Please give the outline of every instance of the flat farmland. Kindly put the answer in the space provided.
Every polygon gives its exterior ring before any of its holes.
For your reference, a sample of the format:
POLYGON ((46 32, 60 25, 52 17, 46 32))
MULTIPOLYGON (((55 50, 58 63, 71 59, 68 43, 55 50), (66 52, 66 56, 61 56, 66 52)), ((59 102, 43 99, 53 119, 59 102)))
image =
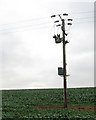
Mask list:
POLYGON ((66 108, 62 107, 64 106, 64 98, 63 89, 31 89, 13 90, 3 90, 2 93, 2 120, 13 119, 15 120, 24 119, 32 120, 37 119, 58 119, 56 120, 65 119, 73 120, 80 119, 84 119, 95 120, 95 102, 96 104, 95 95, 95 88, 68 88, 67 91, 67 101, 68 107, 66 108))

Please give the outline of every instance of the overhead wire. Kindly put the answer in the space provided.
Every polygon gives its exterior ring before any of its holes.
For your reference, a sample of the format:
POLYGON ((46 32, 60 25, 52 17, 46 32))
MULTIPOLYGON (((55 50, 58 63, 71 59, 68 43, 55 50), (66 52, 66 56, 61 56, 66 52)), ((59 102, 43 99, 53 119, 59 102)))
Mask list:
POLYGON ((42 19, 46 19, 50 17, 51 16, 47 16, 47 17, 38 18, 34 18, 23 20, 18 21, 9 23, 1 24, 0 26, 7 26, 8 25, 21 23, 27 22, 31 21, 30 22, 42 19))
POLYGON ((21 28, 16 29, 15 28, 10 30, 10 31, 7 30, 7 31, 6 30, 5 31, 1 31, 5 33, 15 33, 15 32, 21 32, 21 31, 32 31, 33 30, 45 29, 45 28, 48 29, 49 25, 45 25, 45 26, 34 26, 34 27, 30 27, 31 29, 29 29, 29 27, 24 28, 24 27, 21 29, 21 28), (32 29, 32 28, 34 28, 32 29), (27 29, 28 28, 28 29, 27 29))
MULTIPOLYGON (((25 28, 31 28, 31 31, 33 27, 33 30, 40 29, 50 28, 49 27, 48 23, 46 26, 42 25, 43 26, 33 26, 27 25, 29 26, 24 26, 16 28, 8 29, 4 29, 0 30, 0 33, 4 32, 9 33, 13 32, 12 33, 14 32, 27 31, 29 30, 25 28), (16 29, 17 29, 17 30, 16 31, 16 29), (21 29, 21 30, 20 31, 20 29, 21 29), (11 31, 10 32, 10 30, 11 30, 11 31)), ((91 23, 94 22, 92 23, 96 22, 96 21, 86 21, 88 22, 84 21, 86 22, 74 22, 72 23, 73 25, 76 24, 86 23, 91 22, 91 23)), ((54 32, 55 34, 55 30, 54 28, 54 32)))
MULTIPOLYGON (((33 21, 43 19, 47 19, 51 17, 52 16, 45 16, 47 17, 34 18, 23 20, 15 22, 2 24, 0 26, 6 26, 12 24, 16 24, 24 22, 33 21)), ((87 13, 91 13, 95 11, 90 11, 88 12, 83 12, 71 13, 68 14, 77 14, 82 13, 83 14, 87 13)), ((78 19, 82 19, 84 18, 80 18, 78 19)), ((74 18, 77 19, 79 18, 74 18)))
POLYGON ((92 23, 96 22, 96 21, 92 20, 94 21, 88 21, 78 22, 74 22, 71 24, 77 24, 86 23, 90 23, 88 22, 92 23))
POLYGON ((10 31, 15 30, 18 29, 16 30, 20 29, 31 28, 35 29, 34 28, 44 27, 44 25, 47 25, 52 23, 50 22, 43 22, 45 23, 32 24, 20 26, 8 28, 1 29, 0 31, 5 31, 12 30, 10 31))
POLYGON ((94 13, 94 11, 83 11, 81 12, 72 12, 74 13, 68 12, 71 14, 78 14, 83 13, 81 14, 90 13, 94 13))
MULTIPOLYGON (((52 22, 43 22, 41 23, 32 24, 24 26, 24 27, 31 26, 36 26, 37 25, 48 24, 52 22)), ((84 18, 73 18, 76 19, 84 19, 93 18, 95 17, 88 17, 84 18)), ((23 27, 22 25, 21 27, 23 27)), ((80 23, 80 22, 79 21, 79 23, 80 23)), ((3 25, 2 24, 2 26, 3 26, 3 25)))
MULTIPOLYGON (((35 28, 39 29, 37 28, 40 27, 42 24, 42 26, 45 25, 51 24, 51 22, 46 22, 31 24, 27 23, 27 25, 20 25, 18 26, 18 24, 24 22, 22 23, 30 22, 28 21, 32 22, 35 21, 35 23, 37 19, 38 20, 42 19, 42 20, 50 18, 48 17, 50 16, 46 17, 40 18, 29 19, 21 21, 11 23, 7 24, 4 24, 0 25, 1 29, 0 32, 4 31, 2 32, 10 30, 22 29, 29 28, 29 27, 34 29, 35 28), (13 27, 15 26, 13 26, 10 28, 11 27, 7 25, 15 25, 17 24, 17 26, 13 27), (4 27, 6 28, 1 28, 4 27)), ((78 22, 73 22, 73 24, 85 23, 90 22, 96 22, 94 21, 81 21, 83 22, 80 21, 78 22)), ((77 19, 90 19, 95 17, 93 16, 94 17, 90 16, 92 17, 86 17, 82 18, 84 17, 76 18, 74 16, 74 20, 77 19)), ((82 12, 85 13, 89 13, 89 12, 82 12)), ((92 12, 94 11, 91 11, 90 14, 92 12)), ((76 14, 75 12, 74 14, 76 14)), ((54 31, 55 31, 55 30, 54 29, 54 31)))
MULTIPOLYGON (((13 29, 15 30, 10 31, 6 31, 3 33, 15 33, 25 31, 32 31, 32 29, 25 29, 19 30, 21 29, 17 30, 13 29)), ((48 26, 40 26, 42 27, 34 28, 34 30, 39 30, 44 29, 44 31, 46 27, 48 30, 48 26)))

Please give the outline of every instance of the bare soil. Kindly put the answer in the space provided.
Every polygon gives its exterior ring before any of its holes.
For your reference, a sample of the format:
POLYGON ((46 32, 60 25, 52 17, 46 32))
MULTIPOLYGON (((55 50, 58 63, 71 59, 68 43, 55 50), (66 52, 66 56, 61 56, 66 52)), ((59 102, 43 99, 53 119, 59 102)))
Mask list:
MULTIPOLYGON (((96 111, 96 107, 92 106, 72 106, 68 105, 68 107, 66 108, 71 109, 83 110, 90 111, 96 111)), ((35 105, 34 107, 40 108, 43 109, 49 109, 60 108, 64 108, 64 106, 55 105, 47 106, 35 105)))

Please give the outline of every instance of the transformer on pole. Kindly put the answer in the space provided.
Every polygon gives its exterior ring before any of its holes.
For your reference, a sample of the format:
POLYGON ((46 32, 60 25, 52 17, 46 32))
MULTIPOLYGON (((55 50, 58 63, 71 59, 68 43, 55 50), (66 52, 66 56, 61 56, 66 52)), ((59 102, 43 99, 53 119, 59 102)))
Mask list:
MULTIPOLYGON (((58 26, 56 27, 61 26, 62 33, 62 37, 60 37, 60 34, 54 35, 53 38, 55 39, 55 43, 57 43, 57 44, 62 42, 63 44, 63 69, 62 67, 58 67, 58 75, 63 76, 64 86, 64 108, 67 108, 67 93, 66 95, 67 83, 66 82, 68 74, 67 76, 66 73, 66 51, 65 47, 68 42, 69 44, 69 42, 65 40, 65 36, 67 36, 67 34, 65 32, 65 19, 62 19, 62 16, 68 16, 68 14, 64 13, 65 14, 52 15, 51 18, 58 16, 59 16, 60 19, 62 23, 62 26, 61 24, 55 25, 58 26)), ((72 19, 67 19, 68 21, 72 21, 72 19)), ((72 25, 72 23, 68 23, 67 25, 72 25)), ((55 23, 59 22, 59 20, 58 20, 53 23, 55 23)))

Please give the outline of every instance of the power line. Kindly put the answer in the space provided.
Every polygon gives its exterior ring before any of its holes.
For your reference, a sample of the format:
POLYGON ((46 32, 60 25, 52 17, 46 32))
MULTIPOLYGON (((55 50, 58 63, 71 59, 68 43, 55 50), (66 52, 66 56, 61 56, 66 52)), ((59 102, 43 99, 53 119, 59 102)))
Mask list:
MULTIPOLYGON (((28 27, 33 26, 44 24, 49 24, 49 22, 45 22, 43 23, 37 23, 39 24, 35 23, 37 24, 32 24, 24 26, 20 26, 22 27, 26 27, 30 26, 28 27)), ((73 18, 76 19, 84 19, 93 18, 95 17, 87 17, 83 18, 73 18)), ((3 26, 4 25, 4 26, 9 24, 2 24, 1 26, 3 26)), ((17 28, 19 28, 18 26, 17 28)), ((51 22, 50 21, 50 23, 51 23, 51 22)), ((80 22, 79 21, 79 23, 80 23, 80 22)), ((10 24, 11 24, 11 23, 10 22, 10 24)), ((13 23, 12 22, 12 24, 13 24, 13 23)))
POLYGON ((14 29, 11 29, 8 31, 8 28, 7 31, 6 30, 3 30, 1 31, 1 34, 3 31, 4 33, 16 33, 16 32, 22 32, 23 31, 39 30, 40 29, 41 30, 41 29, 44 29, 47 28, 48 29, 49 25, 45 25, 45 26, 34 26, 34 27, 30 26, 31 29, 29 29, 29 27, 22 27, 22 28, 18 28, 18 29, 16 29, 14 28, 14 29), (28 29, 27 29, 28 28, 28 29))
POLYGON ((45 23, 33 24, 25 25, 17 27, 9 28, 1 29, 0 31, 10 30, 14 29, 18 29, 32 27, 30 28, 35 27, 39 27, 41 25, 46 25, 52 23, 50 22, 45 22, 45 23))
MULTIPOLYGON (((33 18, 25 20, 23 20, 15 22, 2 24, 0 26, 7 26, 8 25, 21 23, 27 22, 31 21, 30 22, 39 20, 42 19, 40 20, 45 19, 47 19, 51 17, 49 16, 45 16, 47 17, 37 18, 33 18)), ((83 13, 81 14, 89 13, 93 13, 95 11, 89 11, 87 12, 83 12, 71 13, 68 14, 78 14, 83 13)), ((80 19, 87 19, 85 18, 79 18, 80 19)), ((79 19, 77 18, 75 18, 75 19, 79 19)))
POLYGON ((92 23, 96 22, 96 21, 85 21, 81 22, 73 22, 73 24, 77 24, 86 23, 90 23, 88 22, 92 23))
MULTIPOLYGON (((29 24, 29 25, 22 26, 20 28, 23 28, 23 27, 32 27, 32 26, 36 26, 36 25, 43 25, 43 24, 48 24, 52 22, 44 22, 44 23, 39 23, 38 24, 36 23, 36 24, 29 24)), ((96 17, 74 18, 74 21, 75 19, 93 19, 96 18, 96 17)), ((2 24, 2 25, 0 25, 0 26, 10 25, 11 23, 10 24, 2 24)), ((19 27, 16 27, 18 29, 19 27)), ((89 22, 88 20, 87 22, 89 22)), ((79 21, 78 23, 80 23, 79 21)), ((83 22, 82 22, 83 23, 83 22)), ((13 23, 12 23, 13 24, 13 23)), ((15 23, 14 23, 15 24, 15 23)), ((10 28, 9 28, 10 29, 10 28)), ((6 29, 7 30, 7 29, 6 29)), ((1 30, 0 31, 1 31, 1 30)))
MULTIPOLYGON (((49 25, 50 24, 51 25, 51 22, 42 22, 42 23, 38 23, 38 24, 36 23, 36 24, 28 24, 28 25, 18 26, 18 27, 7 28, 9 27, 0 30, 2 32, 2 31, 9 32, 8 30, 11 30, 12 31, 12 30, 21 29, 23 30, 23 28, 29 28, 29 27, 32 29, 33 28, 33 29, 37 29, 41 27, 43 27, 43 28, 46 27, 46 26, 43 25, 49 25)), ((89 22, 96 22, 96 21, 83 21, 83 22, 73 22, 73 24, 89 23, 89 22)), ((88 19, 88 18, 94 18, 91 16, 91 17, 85 17, 85 18, 74 18, 74 19, 88 19)), ((47 16, 46 18, 48 18, 47 16)), ((43 18, 41 18, 42 20, 43 18)), ((38 18, 39 19, 39 18, 38 18)), ((48 26, 47 27, 48 27, 48 26)))
POLYGON ((73 18, 76 19, 87 19, 96 18, 96 17, 92 16, 93 17, 86 17, 82 18, 84 17, 78 18, 73 18))
POLYGON ((82 11, 84 12, 72 12, 74 13, 69 12, 69 14, 78 14, 82 13, 83 14, 94 13, 94 11, 84 11, 86 12, 82 11))
MULTIPOLYGON (((49 27, 49 24, 46 25, 46 26, 32 26, 32 25, 30 26, 29 24, 28 26, 22 26, 22 27, 18 27, 18 28, 12 28, 12 29, 10 28, 10 29, 2 29, 2 30, 0 30, 0 31, 2 33, 2 32, 6 32, 6 33, 15 33, 15 32, 20 32, 20 31, 28 31, 28 29, 26 29, 26 28, 31 28, 31 31, 32 29, 36 30, 36 29, 44 29, 49 27), (25 29, 24 28, 25 28, 25 29), (17 29, 17 30, 16 30, 17 29), (18 29, 19 29, 19 30, 18 29), (21 29, 21 30, 20 29, 21 29), (9 30, 9 31, 8 31, 9 30)), ((87 22, 73 22, 73 26, 74 24, 89 23, 89 22, 93 22, 93 23, 96 22, 96 21, 87 21, 87 22)))
POLYGON ((2 24, 0 26, 7 26, 8 25, 21 23, 27 22, 31 21, 30 22, 39 20, 42 19, 40 20, 45 19, 46 19, 50 17, 51 16, 46 16, 48 17, 37 18, 33 18, 25 20, 23 20, 15 22, 2 24))

